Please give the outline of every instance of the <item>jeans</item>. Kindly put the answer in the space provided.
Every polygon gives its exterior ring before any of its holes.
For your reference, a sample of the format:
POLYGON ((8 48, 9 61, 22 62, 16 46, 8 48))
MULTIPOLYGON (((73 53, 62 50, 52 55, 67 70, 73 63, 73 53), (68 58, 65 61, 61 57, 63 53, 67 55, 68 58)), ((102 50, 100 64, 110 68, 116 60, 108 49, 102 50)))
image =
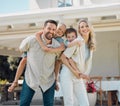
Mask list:
POLYGON ((30 106, 31 101, 34 95, 35 91, 32 89, 27 85, 25 79, 22 86, 22 89, 20 97, 20 106, 30 106))
POLYGON ((55 82, 47 91, 43 92, 41 88, 41 90, 43 95, 43 100, 44 106, 53 106, 54 104, 54 100, 55 86, 55 82))
MULTIPOLYGON (((32 89, 27 85, 25 80, 24 80, 21 93, 20 100, 20 106, 30 106, 31 101, 34 95, 35 91, 32 89)), ((46 91, 44 92, 43 93, 42 89, 41 89, 43 97, 43 100, 44 106, 53 106, 54 104, 54 97, 55 83, 46 91)))

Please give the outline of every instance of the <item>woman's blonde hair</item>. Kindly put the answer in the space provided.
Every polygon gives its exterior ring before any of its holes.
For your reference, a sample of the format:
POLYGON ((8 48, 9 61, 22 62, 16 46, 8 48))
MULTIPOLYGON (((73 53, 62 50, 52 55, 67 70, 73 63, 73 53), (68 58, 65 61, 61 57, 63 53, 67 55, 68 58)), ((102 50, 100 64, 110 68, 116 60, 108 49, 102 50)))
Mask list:
POLYGON ((90 29, 89 37, 88 42, 88 48, 91 50, 95 50, 96 48, 96 44, 95 33, 94 33, 92 25, 86 20, 84 19, 80 19, 80 21, 78 23, 78 31, 82 37, 82 35, 80 31, 80 24, 81 22, 85 22, 87 25, 88 23, 88 25, 90 29))

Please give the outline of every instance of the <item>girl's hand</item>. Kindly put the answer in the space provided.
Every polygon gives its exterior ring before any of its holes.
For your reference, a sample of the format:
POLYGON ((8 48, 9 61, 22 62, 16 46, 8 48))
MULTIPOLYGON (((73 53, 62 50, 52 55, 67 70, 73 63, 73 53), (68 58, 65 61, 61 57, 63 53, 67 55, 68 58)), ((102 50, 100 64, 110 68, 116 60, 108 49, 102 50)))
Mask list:
POLYGON ((49 52, 50 50, 51 49, 44 45, 41 46, 42 50, 46 51, 44 52, 49 52))
POLYGON ((42 29, 41 31, 37 32, 35 35, 35 36, 38 42, 40 38, 40 37, 43 33, 42 29))

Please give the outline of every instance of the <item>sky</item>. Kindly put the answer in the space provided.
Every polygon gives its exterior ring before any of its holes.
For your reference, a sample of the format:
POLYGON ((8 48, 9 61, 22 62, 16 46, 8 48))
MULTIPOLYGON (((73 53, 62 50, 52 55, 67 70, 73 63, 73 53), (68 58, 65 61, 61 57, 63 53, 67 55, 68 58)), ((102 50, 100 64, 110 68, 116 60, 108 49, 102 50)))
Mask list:
POLYGON ((0 14, 14 13, 22 12, 30 10, 29 9, 29 0, 0 0, 0 14))

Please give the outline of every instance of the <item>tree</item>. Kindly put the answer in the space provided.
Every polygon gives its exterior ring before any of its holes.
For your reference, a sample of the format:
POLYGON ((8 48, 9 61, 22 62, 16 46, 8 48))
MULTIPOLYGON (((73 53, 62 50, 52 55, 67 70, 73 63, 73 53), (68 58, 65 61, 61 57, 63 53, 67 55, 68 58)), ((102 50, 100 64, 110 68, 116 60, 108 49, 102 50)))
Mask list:
POLYGON ((17 67, 19 63, 19 58, 18 57, 4 56, 0 56, 0 79, 5 80, 6 79, 10 82, 12 82, 14 79, 16 73, 17 67))

